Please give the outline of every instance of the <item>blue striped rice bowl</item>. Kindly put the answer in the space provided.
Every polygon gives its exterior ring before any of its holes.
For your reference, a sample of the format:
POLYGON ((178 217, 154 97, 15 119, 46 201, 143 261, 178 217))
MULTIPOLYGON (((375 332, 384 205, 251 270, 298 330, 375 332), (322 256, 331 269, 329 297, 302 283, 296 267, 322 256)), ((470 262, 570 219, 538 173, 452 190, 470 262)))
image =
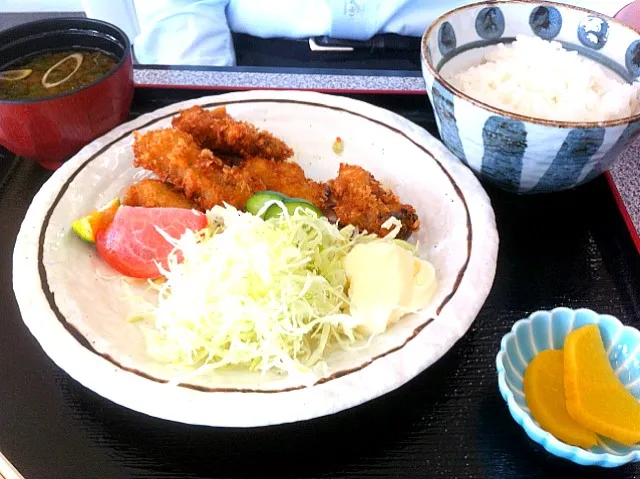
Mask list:
POLYGON ((640 115, 597 122, 574 122, 535 118, 502 110, 461 92, 443 78, 445 69, 454 74, 481 62, 488 48, 500 43, 511 43, 518 34, 561 42, 563 47, 600 64, 620 79, 632 84, 640 75, 640 33, 613 19, 578 7, 539 1, 527 2, 514 0, 472 4, 449 12, 436 20, 423 36, 421 58, 427 93, 433 106, 440 135, 447 148, 482 179, 505 190, 520 193, 545 193, 569 189, 590 181, 609 169, 640 133, 640 115))

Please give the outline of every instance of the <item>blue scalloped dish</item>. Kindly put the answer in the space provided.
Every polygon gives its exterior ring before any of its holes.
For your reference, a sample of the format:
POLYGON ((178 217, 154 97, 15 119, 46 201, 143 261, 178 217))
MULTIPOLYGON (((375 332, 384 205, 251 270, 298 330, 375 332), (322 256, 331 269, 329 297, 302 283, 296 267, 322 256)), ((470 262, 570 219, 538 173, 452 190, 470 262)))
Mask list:
POLYGON ((605 467, 614 467, 633 462, 640 462, 640 444, 633 446, 625 446, 606 438, 599 437, 599 444, 588 449, 572 446, 562 442, 541 428, 531 415, 525 400, 523 386, 523 378, 526 367, 536 354, 546 349, 562 349, 566 337, 569 332, 587 324, 597 324, 612 366, 618 377, 628 390, 640 401, 640 331, 631 327, 625 326, 616 318, 609 315, 599 314, 587 309, 556 308, 551 311, 539 311, 532 314, 527 318, 517 321, 510 332, 504 336, 501 342, 501 349, 496 358, 499 388, 513 418, 520 424, 531 439, 544 447, 550 453, 581 465, 595 465, 605 467))

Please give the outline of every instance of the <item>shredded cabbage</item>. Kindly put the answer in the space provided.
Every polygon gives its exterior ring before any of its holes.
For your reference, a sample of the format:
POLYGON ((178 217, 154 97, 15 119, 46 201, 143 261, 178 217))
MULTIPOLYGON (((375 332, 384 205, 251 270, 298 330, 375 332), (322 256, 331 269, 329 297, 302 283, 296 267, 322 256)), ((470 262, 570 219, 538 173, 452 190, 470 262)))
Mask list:
MULTIPOLYGON (((313 212, 299 208, 295 212, 266 220, 227 205, 215 207, 207 213, 210 227, 199 232, 187 232, 178 240, 167 237, 175 247, 169 258, 167 270, 161 270, 167 281, 158 284, 150 283, 157 291, 157 303, 144 314, 150 325, 145 331, 148 352, 155 360, 207 370, 231 366, 242 366, 265 374, 269 371, 296 376, 308 375, 314 366, 321 366, 324 351, 334 343, 347 348, 361 338, 354 318, 348 315, 349 307, 344 257, 360 241, 370 241, 373 235, 359 234, 353 226, 337 227, 323 217, 318 218, 313 212)), ((263 207, 268 208, 273 201, 263 207)))

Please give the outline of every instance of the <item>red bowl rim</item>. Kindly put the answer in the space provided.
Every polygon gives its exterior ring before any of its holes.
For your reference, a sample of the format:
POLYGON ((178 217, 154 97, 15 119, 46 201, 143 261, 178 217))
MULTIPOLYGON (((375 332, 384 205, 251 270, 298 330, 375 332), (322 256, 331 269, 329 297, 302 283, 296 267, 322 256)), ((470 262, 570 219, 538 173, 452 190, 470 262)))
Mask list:
MULTIPOLYGON (((124 53, 118 62, 109 72, 83 87, 54 95, 40 98, 17 100, 6 100, 0 99, 0 106, 5 105, 16 105, 37 103, 55 100, 82 92, 106 80, 120 70, 129 60, 132 54, 131 42, 125 32, 118 27, 110 23, 99 20, 85 18, 69 17, 55 17, 57 18, 38 20, 18 25, 2 32, 4 34, 9 34, 15 30, 19 30, 27 26, 36 26, 40 24, 45 25, 62 21, 80 22, 86 24, 91 24, 97 26, 105 26, 113 29, 119 33, 124 41, 124 53)), ((44 30, 43 34, 49 33, 44 30)))

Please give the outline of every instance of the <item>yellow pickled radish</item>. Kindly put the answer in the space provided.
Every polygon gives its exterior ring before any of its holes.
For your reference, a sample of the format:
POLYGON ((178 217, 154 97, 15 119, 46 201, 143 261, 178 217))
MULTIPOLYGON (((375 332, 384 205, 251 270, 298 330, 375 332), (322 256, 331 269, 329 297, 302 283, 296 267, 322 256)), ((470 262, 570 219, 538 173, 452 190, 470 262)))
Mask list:
POLYGON ((564 383, 564 353, 559 350, 546 350, 536 355, 525 370, 524 379, 524 385, 525 399, 532 415, 542 428, 550 433, 558 439, 568 444, 586 448, 593 446, 598 443, 596 434, 572 419, 567 410, 565 398, 564 383))
POLYGON ((587 325, 573 331, 566 337, 564 351, 564 380, 567 408, 571 417, 583 426, 625 445, 632 445, 640 441, 640 403, 620 382, 610 364, 597 325, 587 325))

